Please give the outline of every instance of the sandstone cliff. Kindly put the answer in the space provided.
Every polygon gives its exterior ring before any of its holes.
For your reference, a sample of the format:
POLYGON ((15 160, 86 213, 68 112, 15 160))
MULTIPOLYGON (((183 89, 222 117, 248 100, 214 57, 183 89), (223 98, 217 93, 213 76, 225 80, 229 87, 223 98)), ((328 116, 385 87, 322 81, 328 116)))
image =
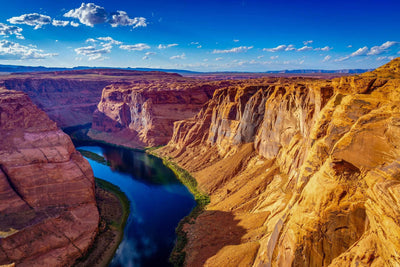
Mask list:
POLYGON ((400 59, 396 59, 373 72, 357 76, 337 78, 332 80, 300 79, 267 79, 250 82, 246 85, 216 90, 213 97, 194 118, 175 123, 173 137, 167 146, 157 151, 160 155, 173 157, 176 162, 193 173, 201 188, 211 195, 211 203, 195 222, 184 226, 188 236, 186 266, 398 266, 400 262, 400 208, 399 204, 400 192, 400 59))
POLYGON ((212 96, 213 92, 218 88, 225 87, 234 82, 227 81, 206 83, 192 79, 179 80, 175 79, 161 79, 157 81, 138 81, 134 83, 115 83, 104 88, 100 102, 93 116, 92 130, 89 134, 91 137, 126 146, 135 147, 157 146, 167 143, 171 138, 173 131, 173 122, 193 117, 212 96))
POLYGON ((49 117, 57 123, 59 127, 64 127, 87 124, 92 122, 92 115, 96 107, 100 100, 102 91, 105 86, 115 82, 134 81, 143 81, 149 79, 183 79, 180 75, 158 72, 148 72, 108 69, 94 69, 90 70, 84 70, 45 72, 33 73, 15 74, 4 76, 0 76, 0 84, 8 89, 25 92, 36 105, 47 113, 49 117))
POLYGON ((46 114, 35 106, 25 93, 3 89, 0 92, 0 248, 0 265, 14 263, 18 266, 61 266, 70 265, 87 251, 97 232, 99 216, 94 197, 94 180, 92 171, 89 164, 75 149, 69 137, 56 127, 56 123, 50 120, 46 114))

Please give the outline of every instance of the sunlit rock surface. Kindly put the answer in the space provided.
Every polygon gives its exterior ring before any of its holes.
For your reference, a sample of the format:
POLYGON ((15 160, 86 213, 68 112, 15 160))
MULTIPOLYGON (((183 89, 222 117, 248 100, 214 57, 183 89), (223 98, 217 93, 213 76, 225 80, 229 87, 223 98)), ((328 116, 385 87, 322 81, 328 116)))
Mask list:
POLYGON ((185 266, 398 266, 400 262, 400 145, 400 60, 396 59, 372 72, 357 76, 339 78, 328 80, 284 78, 258 80, 245 85, 216 90, 213 97, 194 118, 175 123, 173 136, 168 145, 156 153, 171 157, 182 166, 192 172, 202 189, 211 195, 211 203, 193 224, 187 224, 184 228, 188 236, 185 266))

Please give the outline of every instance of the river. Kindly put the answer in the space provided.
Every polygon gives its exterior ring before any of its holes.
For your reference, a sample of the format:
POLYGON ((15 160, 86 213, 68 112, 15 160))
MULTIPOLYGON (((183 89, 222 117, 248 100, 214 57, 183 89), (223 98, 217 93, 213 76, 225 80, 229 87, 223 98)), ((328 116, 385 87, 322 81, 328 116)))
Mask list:
POLYGON ((184 185, 179 181, 171 170, 162 164, 162 160, 142 152, 103 145, 99 146, 79 146, 78 149, 86 150, 97 154, 109 161, 109 167, 87 158, 94 172, 95 177, 106 180, 120 187, 130 201, 130 214, 124 232, 124 237, 110 265, 114 267, 119 266, 171 266, 168 259, 173 247, 176 236, 175 229, 181 219, 189 214, 196 204, 193 197, 184 185))

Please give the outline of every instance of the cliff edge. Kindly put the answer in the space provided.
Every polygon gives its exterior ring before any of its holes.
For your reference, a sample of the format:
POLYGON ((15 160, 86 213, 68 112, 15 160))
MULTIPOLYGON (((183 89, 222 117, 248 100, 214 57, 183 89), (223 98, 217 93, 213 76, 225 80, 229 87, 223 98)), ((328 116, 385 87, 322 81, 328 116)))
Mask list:
POLYGON ((193 119, 175 122, 173 137, 167 146, 156 151, 159 155, 171 157, 194 175, 200 187, 210 195, 211 203, 195 222, 184 226, 188 239, 185 266, 397 266, 400 262, 400 220, 400 146, 400 87, 399 58, 376 70, 362 75, 325 80, 298 78, 265 79, 239 86, 216 90, 212 98, 193 119))
POLYGON ((99 217, 94 194, 94 182, 93 173, 88 163, 75 149, 69 137, 56 127, 56 123, 50 120, 46 114, 35 106, 25 93, 0 88, 0 131, 1 135, 0 144, 0 265, 15 263, 18 266, 61 266, 70 265, 87 251, 97 233, 99 217))

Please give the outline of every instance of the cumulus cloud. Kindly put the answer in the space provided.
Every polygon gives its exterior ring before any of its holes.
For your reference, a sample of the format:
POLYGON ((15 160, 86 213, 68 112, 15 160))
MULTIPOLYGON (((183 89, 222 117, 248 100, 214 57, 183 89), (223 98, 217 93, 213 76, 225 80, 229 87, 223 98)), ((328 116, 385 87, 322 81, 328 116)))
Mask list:
POLYGON ((171 60, 178 59, 186 59, 185 53, 180 54, 182 55, 178 55, 172 56, 170 58, 171 60))
POLYGON ((308 51, 313 50, 313 48, 309 46, 305 46, 307 45, 304 46, 296 50, 300 52, 304 51, 308 51))
POLYGON ((6 40, 1 40, 0 43, 0 59, 7 60, 15 60, 38 59, 43 59, 55 56, 59 55, 58 54, 50 53, 44 53, 44 51, 32 46, 25 46, 18 43, 13 42, 6 40))
POLYGON ((241 47, 236 47, 229 49, 223 50, 219 50, 215 49, 212 53, 214 54, 229 53, 240 53, 245 52, 253 48, 253 46, 239 46, 241 47))
POLYGON ((74 27, 78 27, 79 25, 79 23, 73 22, 71 20, 70 25, 74 27))
MULTIPOLYGON (((354 52, 349 55, 339 58, 334 61, 339 62, 355 57, 360 56, 366 56, 366 55, 370 56, 379 55, 385 52, 386 52, 392 47, 396 45, 400 44, 399 42, 392 41, 388 41, 379 46, 374 46, 370 49, 366 46, 360 48, 354 52)), ((377 61, 378 60, 384 60, 381 58, 387 59, 390 57, 378 57, 377 61)))
POLYGON ((326 51, 324 52, 332 50, 334 48, 327 46, 320 48, 316 48, 313 50, 318 51, 326 51))
MULTIPOLYGON (((148 24, 146 18, 142 17, 138 17, 130 18, 128 14, 124 11, 117 11, 110 14, 106 11, 104 7, 99 6, 93 3, 82 3, 79 8, 73 9, 64 14, 64 17, 74 18, 79 19, 80 23, 92 27, 97 24, 108 23, 113 27, 124 26, 133 26, 133 28, 142 27, 146 27, 148 24)), ((72 26, 77 27, 79 24, 74 23, 70 22, 72 26)))
POLYGON ((379 46, 375 46, 371 48, 367 55, 377 55, 381 54, 386 51, 393 46, 397 44, 398 44, 398 42, 392 41, 388 41, 379 46))
POLYGON ((133 26, 133 28, 140 27, 145 27, 147 26, 147 22, 145 18, 141 17, 130 18, 126 12, 124 11, 118 11, 110 15, 112 16, 111 17, 109 21, 109 22, 112 27, 123 26, 133 26))
POLYGON ((15 26, 8 25, 1 23, 0 24, 0 35, 5 36, 7 37, 11 35, 15 35, 17 39, 24 39, 23 35, 21 34, 22 30, 22 28, 15 26))
MULTIPOLYGON (((115 40, 111 37, 98 37, 97 39, 101 41, 108 43, 106 44, 115 45, 113 44, 117 45, 121 45, 122 43, 122 42, 115 40)), ((86 41, 90 40, 90 38, 87 40, 86 41)))
POLYGON ((323 60, 322 61, 322 62, 326 62, 330 60, 332 58, 330 57, 332 56, 329 55, 325 56, 323 60))
POLYGON ((66 26, 71 22, 67 21, 57 20, 53 19, 52 24, 54 26, 59 26, 64 27, 66 26))
POLYGON ((80 23, 92 27, 96 24, 106 23, 107 19, 107 14, 106 10, 102 7, 94 4, 95 3, 82 3, 80 7, 76 9, 73 9, 64 14, 64 17, 74 18, 79 19, 80 23))
POLYGON ((160 49, 164 49, 176 46, 178 46, 178 44, 174 43, 170 44, 159 44, 157 48, 160 49))
POLYGON ((36 13, 32 13, 30 14, 24 14, 20 16, 17 17, 13 17, 7 20, 9 22, 13 24, 25 24, 30 26, 34 26, 34 30, 41 28, 43 25, 50 24, 52 20, 50 16, 48 16, 36 13))
POLYGON ((121 49, 131 51, 140 51, 148 49, 150 49, 150 46, 146 44, 142 43, 137 43, 139 44, 129 45, 122 45, 118 47, 121 49))
POLYGON ((285 45, 280 45, 274 48, 264 48, 263 51, 271 52, 275 52, 286 51, 284 50, 288 47, 285 45))
POLYGON ((75 52, 79 55, 87 56, 89 61, 96 60, 101 60, 105 58, 102 56, 111 52, 112 46, 103 46, 102 48, 98 48, 95 46, 91 45, 91 46, 82 47, 78 48, 75 49, 75 52))
POLYGON ((369 47, 365 46, 361 48, 360 48, 351 54, 350 53, 350 57, 360 56, 365 55, 368 53, 368 48, 369 47))
POLYGON ((87 56, 89 61, 96 60, 102 60, 106 59, 105 54, 111 53, 112 49, 114 45, 122 45, 122 42, 115 40, 111 37, 107 36, 108 37, 99 37, 95 39, 93 38, 89 38, 84 42, 89 43, 91 43, 91 45, 83 47, 77 48, 76 47, 75 51, 78 55, 87 56))

